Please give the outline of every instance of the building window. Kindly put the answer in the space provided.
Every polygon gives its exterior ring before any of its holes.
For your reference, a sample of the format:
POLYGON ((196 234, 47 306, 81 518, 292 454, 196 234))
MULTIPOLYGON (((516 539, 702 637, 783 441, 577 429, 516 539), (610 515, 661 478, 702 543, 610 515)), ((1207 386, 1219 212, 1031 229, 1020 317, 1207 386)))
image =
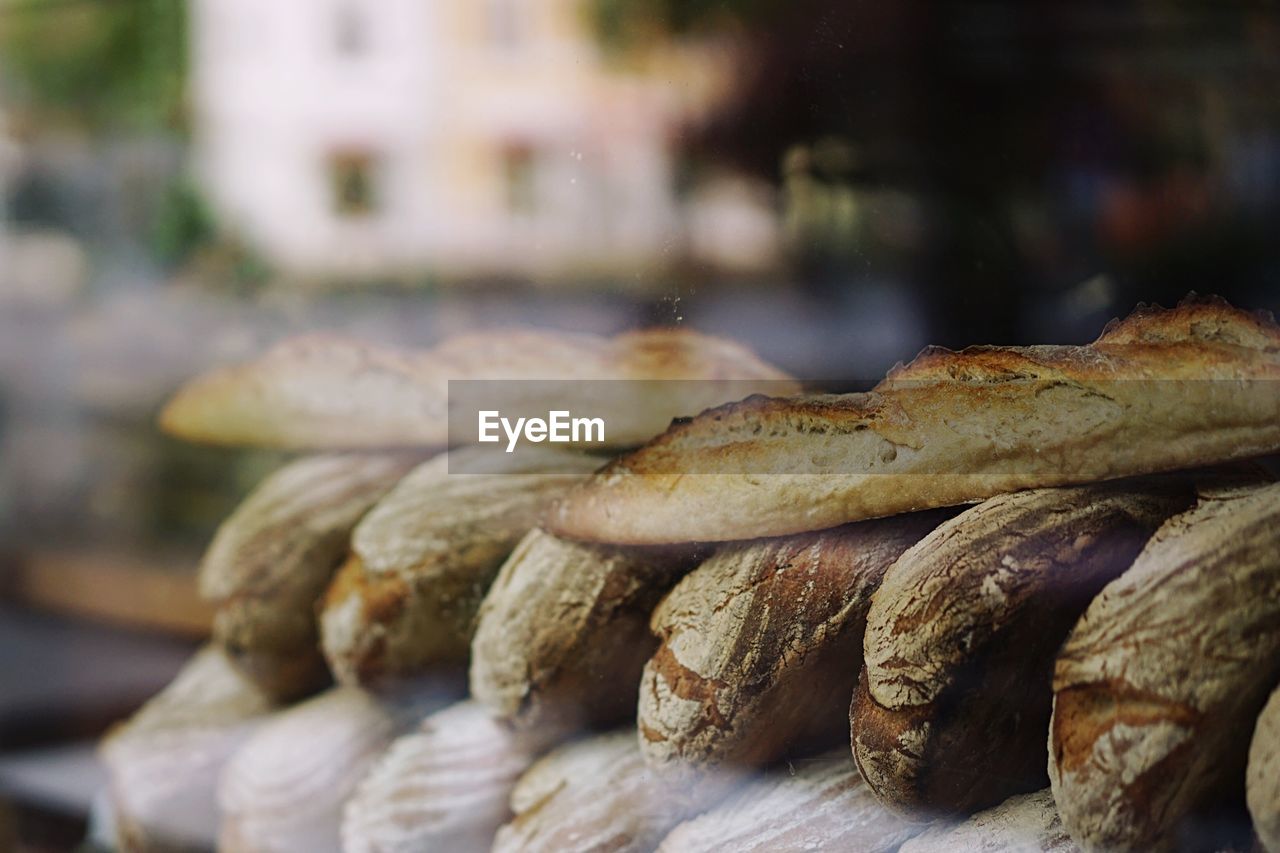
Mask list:
POLYGON ((329 162, 329 177, 334 211, 342 216, 349 217, 367 216, 375 212, 377 204, 375 185, 376 160, 370 153, 362 151, 343 151, 333 155, 329 162))
POLYGON ((489 38, 493 45, 506 52, 517 52, 524 46, 527 26, 526 8, 522 0, 486 0, 489 38))
POLYGON ((348 58, 357 58, 367 53, 369 46, 368 22, 363 10, 357 2, 342 2, 337 6, 334 33, 335 47, 338 54, 348 58))
POLYGON ((527 144, 511 144, 504 148, 502 154, 506 206, 510 214, 527 216, 534 213, 536 205, 536 171, 533 151, 527 144))

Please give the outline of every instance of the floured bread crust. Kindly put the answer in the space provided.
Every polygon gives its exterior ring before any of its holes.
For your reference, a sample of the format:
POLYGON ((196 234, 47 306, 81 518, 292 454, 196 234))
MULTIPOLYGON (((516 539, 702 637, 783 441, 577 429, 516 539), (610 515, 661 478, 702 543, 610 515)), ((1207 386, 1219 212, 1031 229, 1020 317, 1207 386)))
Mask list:
POLYGON ((1093 596, 1129 566, 1158 526, 1170 516, 1189 507, 1194 498, 1191 482, 1180 477, 1156 482, 1129 481, 1070 488, 1033 490, 994 497, 946 522, 901 556, 888 570, 870 608, 865 639, 865 667, 850 713, 854 754, 869 784, 889 807, 924 820, 981 809, 1047 784, 1045 744, 1051 707, 1053 663, 1057 651, 1093 596))
POLYGON ((940 513, 923 513, 850 525, 829 531, 725 546, 677 584, 654 613, 651 627, 662 643, 645 668, 637 713, 642 751, 649 762, 764 766, 798 749, 824 748, 847 738, 847 706, 857 674, 866 615, 872 595, 889 565, 943 519, 940 513))
POLYGON ((1096 343, 1082 347, 972 348, 959 352, 930 349, 868 393, 785 398, 751 397, 677 424, 639 450, 617 460, 564 499, 547 520, 553 532, 582 539, 632 544, 739 539, 827 528, 851 521, 970 501, 1025 488, 1074 484, 1197 466, 1280 450, 1280 330, 1270 317, 1236 310, 1220 300, 1192 299, 1173 309, 1141 308, 1125 320, 1110 324, 1096 343))
POLYGON ((1280 689, 1273 693, 1257 720, 1249 752, 1247 774, 1247 802, 1258 839, 1269 853, 1280 851, 1280 689))
MULTIPOLYGON (((795 388, 786 375, 734 342, 681 329, 644 330, 607 338, 585 334, 506 329, 458 336, 427 350, 394 349, 327 334, 312 334, 284 341, 254 361, 213 371, 187 383, 167 404, 160 417, 161 428, 173 435, 196 442, 298 449, 415 446, 441 447, 449 442, 449 380, 700 380, 696 382, 648 383, 625 394, 642 394, 644 399, 620 408, 604 438, 609 447, 635 446, 666 427, 672 417, 690 414, 756 390, 780 394, 795 388)), ((527 399, 515 388, 520 415, 547 414, 546 401, 527 399)))
POLYGON ((747 784, 745 790, 704 814, 679 825, 667 835, 658 849, 659 853, 805 853, 817 850, 842 851, 846 853, 891 853, 918 830, 883 808, 863 783, 846 750, 840 750, 794 763, 794 768, 781 768, 747 784))
POLYGON ((286 465, 262 482, 220 526, 201 562, 199 581, 202 596, 217 605, 212 633, 240 668, 273 696, 283 699, 295 698, 324 684, 327 676, 318 645, 316 605, 348 550, 351 532, 360 518, 420 460, 409 454, 353 453, 311 456, 286 465))
POLYGON ((1220 490, 1162 525, 1132 567, 1096 597, 1067 640, 1056 665, 1049 769, 1053 792, 1066 827, 1076 840, 1088 848, 1146 848, 1165 841, 1189 815, 1215 798, 1239 792, 1254 721, 1280 675, 1280 484, 1220 490))
POLYGON ((497 571, 521 537, 532 528, 550 500, 597 467, 600 459, 567 450, 543 448, 509 457, 465 449, 435 457, 410 473, 364 517, 352 535, 351 555, 324 596, 319 617, 324 654, 336 678, 342 683, 370 685, 402 679, 435 664, 463 665, 467 659, 477 610, 497 571), (506 466, 483 474, 450 474, 450 464, 470 471, 470 458, 481 456, 487 461, 506 466))
POLYGON ((523 539, 503 566, 480 608, 471 649, 470 684, 473 695, 499 715, 525 728, 552 727, 567 731, 617 723, 634 715, 641 670, 656 645, 647 625, 654 606, 694 559, 692 555, 645 549, 623 550, 563 540, 535 529, 523 539))
POLYGON ((974 815, 956 826, 940 826, 929 830, 904 844, 899 853, 1077 853, 1081 848, 1074 843, 1063 827, 1050 791, 1045 789, 1034 793, 1016 796, 992 808, 974 815))

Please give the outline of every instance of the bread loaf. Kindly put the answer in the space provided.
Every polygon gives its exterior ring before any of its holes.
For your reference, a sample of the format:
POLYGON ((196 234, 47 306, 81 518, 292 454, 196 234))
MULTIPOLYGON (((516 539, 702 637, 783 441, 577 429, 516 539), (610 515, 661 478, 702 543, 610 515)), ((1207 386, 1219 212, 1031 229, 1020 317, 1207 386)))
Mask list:
POLYGON ((744 790, 709 811, 675 827, 658 848, 659 853, 807 853, 811 851, 840 851, 844 853, 892 853, 917 830, 883 808, 863 783, 845 748, 796 763, 794 768, 778 769, 750 783, 744 790))
POLYGON ((957 826, 940 825, 925 832, 904 844, 899 853, 1076 853, 1079 849, 1064 830, 1050 791, 1045 789, 1034 793, 1015 796, 1001 804, 972 816, 957 826))
POLYGON ((598 459, 569 451, 546 448, 524 454, 485 456, 475 449, 440 455, 415 469, 369 512, 352 534, 352 556, 339 572, 324 599, 320 619, 324 653, 335 676, 343 683, 370 685, 391 682, 437 664, 465 665, 477 609, 496 573, 519 539, 534 525, 550 499, 599 465, 598 459), (481 462, 491 474, 450 474, 450 464, 468 471, 481 462))
POLYGON ((569 731, 584 726, 604 726, 633 716, 641 669, 656 645, 647 628, 651 611, 689 563, 688 555, 642 550, 627 551, 570 542, 536 530, 529 533, 507 560, 480 608, 472 651, 470 681, 472 694, 500 715, 527 727, 558 727, 569 731))
POLYGON ((518 778, 550 742, 546 730, 515 732, 498 721, 488 709, 478 703, 469 701, 455 704, 426 718, 416 730, 397 739, 363 780, 345 807, 342 828, 343 848, 346 853, 413 853, 424 850, 459 851, 489 851, 496 830, 509 818, 508 800, 518 778))
POLYGON ((827 528, 855 520, 965 502, 1025 488, 1078 484, 1255 456, 1280 449, 1280 329, 1270 318, 1233 309, 1221 301, 1193 300, 1170 310, 1141 308, 1124 321, 1111 324, 1096 342, 1085 347, 973 348, 958 352, 930 349, 868 393, 783 399, 756 397, 702 413, 615 462, 569 494, 549 517, 549 530, 586 540, 636 544, 741 539, 827 528))
POLYGON ((829 531, 725 546, 678 583, 653 614, 652 629, 662 643, 645 668, 637 713, 642 752, 650 763, 767 765, 793 750, 829 746, 847 738, 847 705, 856 677, 867 608, 887 566, 941 521, 939 513, 922 513, 849 525, 829 531))
POLYGON ((379 699, 354 688, 335 688, 274 716, 240 747, 226 767, 218 788, 218 802, 224 816, 217 849, 226 853, 279 853, 340 851, 340 818, 342 807, 363 776, 394 739, 429 712, 449 703, 458 694, 452 684, 425 684, 416 693, 379 699))
POLYGON ((1127 568, 1163 520, 1188 507, 1194 498, 1189 481, 1171 479, 1153 483, 1119 482, 1072 488, 1034 490, 995 497, 950 519, 909 550, 888 569, 870 607, 864 644, 865 666, 850 713, 854 755, 868 783, 889 808, 924 819, 981 809, 1046 785, 1046 742, 1051 705, 1054 656, 1081 613, 1101 588, 1127 568))
POLYGON ((234 667, 217 646, 208 646, 199 651, 166 688, 145 704, 129 721, 110 732, 99 751, 107 772, 120 850, 131 851, 163 851, 211 848, 216 841, 219 822, 215 793, 218 775, 235 750, 251 736, 273 707, 269 697, 234 667))
POLYGON ((1271 853, 1280 853, 1280 688, 1272 694, 1258 719, 1249 751, 1247 773, 1247 801, 1257 837, 1264 848, 1271 853))
POLYGON ((515 818, 499 830, 492 851, 496 853, 599 853, 639 853, 651 851, 677 823, 712 805, 727 793, 727 785, 715 777, 667 777, 645 766, 637 748, 634 731, 626 730, 581 740, 556 749, 535 763, 519 780, 510 799, 515 818))
POLYGON ((1219 491, 1161 527, 1128 571, 1109 584, 1088 608, 1062 649, 1055 669, 1049 769, 1053 792, 1067 830, 1080 845, 1093 849, 1145 849, 1167 841, 1189 815, 1215 798, 1240 793, 1252 725, 1280 674, 1280 484, 1219 491))
POLYGON ((412 467, 414 459, 406 455, 369 453, 312 456, 291 463, 264 480, 219 528, 201 563, 199 582, 202 596, 217 604, 213 635, 243 670, 272 695, 286 700, 322 685, 327 676, 319 651, 315 608, 333 574, 347 552, 351 531, 360 517, 412 467))
MULTIPOLYGON (((614 402, 625 403, 639 392, 645 399, 613 407, 604 444, 615 447, 635 446, 664 428, 670 419, 756 391, 790 393, 796 388, 783 374, 733 342, 684 330, 655 329, 606 338, 591 335, 540 331, 503 330, 463 335, 428 350, 392 349, 330 335, 311 335, 284 341, 254 362, 213 371, 183 386, 163 410, 160 424, 166 432, 192 441, 298 449, 449 445, 449 380, 700 380, 696 382, 655 383, 621 391, 614 402)), ((569 386, 523 388, 512 383, 511 404, 502 406, 506 415, 547 415, 547 401, 537 397, 548 393, 558 401, 569 386)))

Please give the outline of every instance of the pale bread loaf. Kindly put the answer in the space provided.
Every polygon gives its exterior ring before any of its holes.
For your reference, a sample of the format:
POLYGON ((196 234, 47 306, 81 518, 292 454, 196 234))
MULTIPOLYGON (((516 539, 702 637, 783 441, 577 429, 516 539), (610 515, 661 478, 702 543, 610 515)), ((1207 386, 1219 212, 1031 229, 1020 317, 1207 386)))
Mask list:
POLYGON ((1016 796, 992 808, 976 814, 956 826, 939 826, 931 829, 904 844, 899 853, 1075 853, 1080 850, 1064 829, 1050 791, 1045 789, 1034 793, 1016 796))
POLYGON ((1280 450, 1280 330, 1269 316, 1250 314, 1214 300, 1190 300, 1174 309, 1141 308, 1125 320, 1109 325, 1097 342, 1084 347, 973 348, 957 352, 930 349, 868 393, 783 399, 756 397, 705 412, 610 465, 565 498, 547 520, 552 532, 587 540, 636 544, 739 539, 828 528, 851 521, 970 501, 1020 489, 1091 482, 1244 458, 1280 450))
MULTIPOLYGON (((172 398, 160 416, 164 431, 191 441, 297 449, 408 446, 443 446, 449 442, 449 380, 699 380, 695 382, 653 383, 619 391, 618 402, 625 403, 634 392, 646 399, 615 408, 604 442, 611 447, 635 446, 665 428, 670 419, 756 391, 783 393, 795 388, 785 375, 734 342, 681 329, 653 329, 606 338, 593 335, 509 329, 463 335, 426 350, 393 349, 331 335, 314 334, 285 341, 250 363, 215 370, 188 383, 172 398)), ((547 415, 546 402, 538 411, 538 387, 512 383, 509 415, 547 415)))
POLYGON ((457 695, 456 684, 424 683, 415 693, 379 698, 354 688, 335 688, 273 716, 243 743, 226 766, 218 787, 218 802, 223 818, 217 849, 226 853, 340 853, 340 821, 343 805, 374 762, 398 735, 404 732, 425 715, 452 701, 457 695))
POLYGON ((318 647, 316 605, 347 552, 351 532, 361 516, 413 467, 417 459, 406 454, 355 453, 312 456, 289 463, 262 482, 220 526, 203 558, 199 578, 201 596, 217 604, 212 634, 243 670, 272 695, 286 700, 322 685, 328 677, 318 647))
POLYGON ((633 716, 641 670, 656 645, 647 628, 652 609, 689 564, 690 556, 643 549, 622 550, 567 541, 535 529, 522 540, 503 567, 481 606, 471 652, 470 683, 472 694, 499 714, 525 727, 554 727, 568 730, 609 725, 633 716))
POLYGON ((624 730, 580 740, 560 747, 540 759, 521 777, 510 798, 514 819, 499 830, 492 849, 494 853, 648 853, 678 823, 714 804, 728 793, 728 783, 713 777, 666 776, 645 765, 637 748, 634 731, 624 730))
POLYGON ((1171 478, 1155 482, 1131 481, 1070 488, 1034 490, 994 497, 942 524, 890 566, 870 605, 864 645, 865 668, 850 713, 854 756, 870 786, 889 808, 927 820, 981 809, 1046 785, 1046 740, 1052 700, 1053 660, 1077 619, 1102 587, 1128 568, 1159 524, 1195 500, 1190 481, 1171 478))
POLYGON ((220 818, 215 797, 217 781, 226 762, 266 719, 273 706, 271 698, 231 664, 219 647, 211 645, 200 650, 182 669, 172 683, 106 737, 99 752, 106 767, 120 850, 132 851, 161 851, 210 848, 216 843, 220 818))
POLYGON ((510 817, 508 801, 517 780, 555 735, 545 730, 514 732, 479 703, 467 700, 430 715, 412 732, 395 740, 360 784, 344 809, 342 828, 343 848, 346 853, 413 853, 424 850, 459 851, 488 851, 498 828, 510 817))
POLYGON ((662 644, 645 668, 637 712, 642 752, 651 764, 683 763, 764 766, 796 750, 809 751, 847 740, 848 701, 856 679, 867 609, 887 567, 945 517, 935 511, 849 525, 828 531, 726 546, 681 580, 654 612, 651 625, 662 644))
POLYGON ((918 830, 883 808, 863 783, 845 748, 780 768, 749 783, 744 790, 723 803, 673 829, 658 848, 659 853, 807 853, 811 851, 838 851, 842 853, 892 853, 918 830))
POLYGON ((1247 801, 1257 837, 1264 848, 1271 853, 1280 853, 1280 688, 1274 692, 1258 718, 1250 747, 1247 772, 1247 801))
POLYGON ((1054 797, 1067 830, 1078 843, 1091 849, 1143 849, 1167 842, 1197 810, 1223 797, 1241 794, 1252 725, 1280 675, 1280 484, 1222 489, 1203 497, 1197 506, 1163 524, 1129 570, 1107 586, 1086 611, 1061 650, 1055 670, 1049 770, 1054 797))
POLYGON ((520 454, 488 454, 473 447, 439 455, 418 467, 393 488, 361 521, 351 536, 351 557, 338 573, 323 600, 320 616, 323 651, 335 676, 342 683, 372 685, 397 681, 437 664, 461 666, 466 662, 477 610, 498 569, 522 536, 533 526, 549 501, 598 466, 600 459, 567 450, 543 447, 520 454), (463 470, 485 470, 490 473, 451 473, 451 466, 463 470))

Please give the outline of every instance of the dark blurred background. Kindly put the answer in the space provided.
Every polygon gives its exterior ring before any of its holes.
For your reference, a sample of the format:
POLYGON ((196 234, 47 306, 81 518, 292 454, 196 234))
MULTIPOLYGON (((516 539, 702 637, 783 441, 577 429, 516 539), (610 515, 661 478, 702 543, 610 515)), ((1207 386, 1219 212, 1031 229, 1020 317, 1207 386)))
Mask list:
POLYGON ((389 343, 425 344, 464 329, 522 324, 605 332, 648 324, 681 324, 738 338, 797 375, 842 388, 873 379, 926 344, 1084 342, 1140 300, 1172 304, 1193 289, 1261 310, 1280 305, 1280 10, 1272 3, 1109 2, 1073 4, 816 0, 0 0, 0 639, 0 796, 0 849, 19 823, 24 844, 55 849, 76 831, 95 783, 86 740, 165 681, 208 624, 190 572, 214 525, 279 456, 183 447, 151 427, 157 404, 187 375, 249 355, 289 333, 325 327, 389 343))

